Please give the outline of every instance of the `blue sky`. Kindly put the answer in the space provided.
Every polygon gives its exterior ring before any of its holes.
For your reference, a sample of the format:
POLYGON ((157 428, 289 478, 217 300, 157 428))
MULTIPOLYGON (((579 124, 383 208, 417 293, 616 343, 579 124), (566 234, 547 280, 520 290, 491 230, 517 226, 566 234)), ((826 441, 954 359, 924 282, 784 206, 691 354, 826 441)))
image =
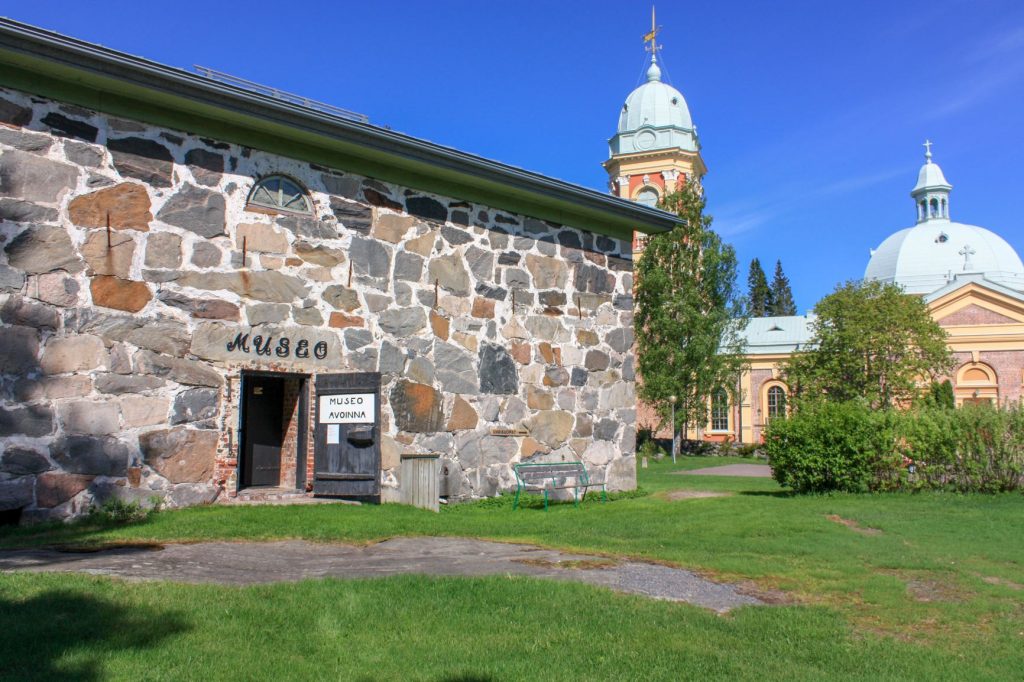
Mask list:
MULTIPOLYGON (((1014 0, 797 1, 696 3, 675 1, 657 6, 667 79, 684 93, 699 129, 709 173, 705 183, 716 228, 737 248, 743 285, 749 260, 758 256, 768 271, 781 257, 802 313, 842 280, 862 277, 869 251, 893 231, 913 224, 914 208, 910 196, 927 137, 953 188, 952 219, 990 228, 1024 252, 1019 169, 1024 143, 1024 3, 1014 0)), ((36 3, 0 3, 0 14, 179 67, 200 64, 367 114, 372 123, 598 189, 607 187, 602 163, 624 98, 640 81, 646 60, 640 37, 649 27, 651 3, 628 0, 579 2, 497 1, 320 2, 160 3, 50 0, 36 3)))

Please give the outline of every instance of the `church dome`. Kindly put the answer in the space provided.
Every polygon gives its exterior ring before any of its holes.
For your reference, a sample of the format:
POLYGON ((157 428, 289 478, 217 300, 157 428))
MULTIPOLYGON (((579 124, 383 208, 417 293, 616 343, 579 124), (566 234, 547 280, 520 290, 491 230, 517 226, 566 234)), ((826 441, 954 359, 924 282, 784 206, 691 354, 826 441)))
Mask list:
POLYGON ((912 192, 918 214, 918 224, 891 234, 872 254, 864 275, 864 279, 901 284, 908 294, 929 294, 962 275, 974 274, 1016 290, 1024 291, 1024 264, 1012 246, 995 233, 982 227, 950 221, 948 197, 952 187, 946 180, 940 167, 932 162, 929 149, 924 166, 920 169, 918 182, 912 192))
POLYGON ((675 88, 661 81, 661 69, 653 60, 647 72, 647 81, 635 90, 627 97, 620 114, 617 133, 635 132, 644 127, 657 127, 672 126, 689 130, 693 128, 691 116, 686 102, 682 94, 675 88))
POLYGON ((688 106, 682 94, 675 88, 661 80, 661 69, 653 58, 645 82, 629 94, 620 112, 617 133, 610 141, 611 155, 644 152, 676 148, 697 152, 699 144, 688 106))

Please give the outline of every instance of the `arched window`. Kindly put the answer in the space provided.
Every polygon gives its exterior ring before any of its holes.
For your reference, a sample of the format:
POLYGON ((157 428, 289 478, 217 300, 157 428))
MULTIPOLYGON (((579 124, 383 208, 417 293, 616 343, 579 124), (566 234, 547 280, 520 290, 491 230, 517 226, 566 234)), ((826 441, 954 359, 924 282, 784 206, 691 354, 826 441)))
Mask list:
POLYGON ((783 417, 786 413, 786 402, 787 398, 785 390, 779 385, 770 386, 767 392, 767 412, 769 420, 778 417, 783 417))
POLYGON ((728 431, 729 427, 729 399, 727 391, 723 388, 719 388, 712 394, 711 409, 711 431, 728 431))
POLYGON ((312 214, 312 204, 304 188, 292 179, 281 175, 270 175, 258 181, 251 192, 248 199, 248 205, 261 208, 307 214, 312 214))
POLYGON ((998 403, 999 393, 999 384, 997 372, 989 365, 982 362, 970 362, 960 367, 955 375, 954 392, 958 404, 973 403, 985 403, 994 404, 998 403))
POLYGON ((651 207, 656 207, 659 199, 659 196, 657 191, 649 187, 645 187, 637 194, 636 199, 637 202, 651 207))
POLYGON ((941 203, 941 216, 944 218, 948 218, 948 213, 947 200, 942 198, 941 203))
POLYGON ((930 212, 929 217, 938 217, 939 213, 939 208, 938 199, 931 199, 929 204, 930 206, 930 212))

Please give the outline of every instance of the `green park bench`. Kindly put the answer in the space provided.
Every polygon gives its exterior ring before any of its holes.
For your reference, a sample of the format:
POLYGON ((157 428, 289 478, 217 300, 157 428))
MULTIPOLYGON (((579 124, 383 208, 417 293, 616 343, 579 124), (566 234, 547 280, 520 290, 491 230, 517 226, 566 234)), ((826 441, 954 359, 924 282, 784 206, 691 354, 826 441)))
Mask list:
POLYGON ((582 462, 551 462, 549 463, 524 463, 512 465, 518 482, 513 505, 513 511, 518 507, 521 493, 525 491, 538 490, 543 491, 545 512, 548 507, 549 491, 564 489, 574 490, 574 505, 578 508, 581 498, 579 491, 583 491, 582 499, 584 500, 589 487, 601 486, 603 502, 607 501, 605 482, 592 482, 585 467, 582 462))

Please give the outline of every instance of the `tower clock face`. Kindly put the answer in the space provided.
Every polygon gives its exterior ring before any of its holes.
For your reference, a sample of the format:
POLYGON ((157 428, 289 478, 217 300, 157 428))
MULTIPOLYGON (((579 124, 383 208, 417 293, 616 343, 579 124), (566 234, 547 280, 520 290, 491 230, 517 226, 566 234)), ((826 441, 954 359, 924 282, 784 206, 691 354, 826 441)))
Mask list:
POLYGON ((640 149, 650 149, 655 144, 656 138, 655 134, 651 131, 643 131, 636 136, 636 146, 640 149))

